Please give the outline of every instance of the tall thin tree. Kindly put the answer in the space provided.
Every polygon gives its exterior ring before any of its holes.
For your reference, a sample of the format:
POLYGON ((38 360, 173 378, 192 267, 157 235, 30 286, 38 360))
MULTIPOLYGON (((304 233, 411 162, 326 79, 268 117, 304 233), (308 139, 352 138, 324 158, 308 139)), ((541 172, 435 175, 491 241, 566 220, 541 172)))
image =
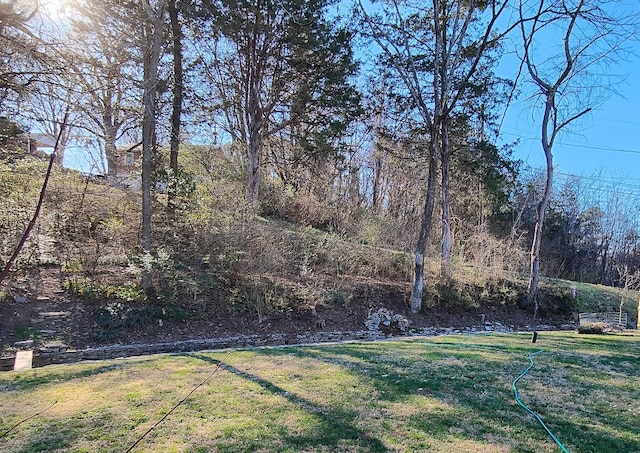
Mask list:
MULTIPOLYGON (((142 148, 142 234, 141 243, 143 255, 150 256, 152 248, 151 224, 152 208, 152 166, 156 145, 156 127, 158 76, 164 28, 163 19, 168 0, 143 0, 141 4, 142 21, 141 46, 144 64, 143 105, 142 148)), ((143 274, 142 285, 148 292, 151 287, 151 276, 149 270, 145 268, 143 274)))
POLYGON ((602 99, 594 96, 597 92, 594 78, 605 77, 603 72, 596 72, 624 50, 622 46, 638 31, 638 16, 616 17, 612 14, 621 3, 615 0, 539 0, 531 1, 519 0, 520 28, 524 65, 535 90, 533 94, 542 101, 541 135, 540 139, 546 162, 546 176, 543 193, 536 207, 536 220, 530 254, 530 273, 527 297, 520 304, 525 307, 536 303, 540 276, 540 253, 545 216, 552 192, 554 175, 553 148, 559 133, 591 110, 593 105, 602 99), (539 43, 555 41, 561 44, 554 55, 550 46, 541 47, 539 43), (522 20, 528 15, 534 19, 528 21, 522 20))
POLYGON ((168 208, 170 212, 175 211, 179 171, 178 159, 180 142, 184 89, 183 50, 183 44, 182 26, 179 13, 180 13, 178 0, 170 0, 168 3, 168 10, 170 21, 173 65, 173 82, 172 105, 170 137, 170 176, 168 194, 168 208))

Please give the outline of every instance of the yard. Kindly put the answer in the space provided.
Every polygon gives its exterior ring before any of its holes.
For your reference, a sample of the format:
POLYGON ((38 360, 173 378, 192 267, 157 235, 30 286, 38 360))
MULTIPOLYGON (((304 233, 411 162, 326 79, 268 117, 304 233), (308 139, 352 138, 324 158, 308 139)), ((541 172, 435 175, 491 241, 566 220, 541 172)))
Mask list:
POLYGON ((69 451, 74 452, 249 452, 357 452, 555 452, 561 449, 534 418, 515 402, 512 383, 529 365, 528 355, 539 350, 534 366, 517 384, 521 400, 536 412, 569 452, 640 452, 640 333, 629 331, 620 334, 589 336, 568 332, 542 332, 534 345, 529 334, 489 334, 407 338, 393 341, 333 344, 150 356, 59 366, 0 374, 0 450, 7 452, 69 451))

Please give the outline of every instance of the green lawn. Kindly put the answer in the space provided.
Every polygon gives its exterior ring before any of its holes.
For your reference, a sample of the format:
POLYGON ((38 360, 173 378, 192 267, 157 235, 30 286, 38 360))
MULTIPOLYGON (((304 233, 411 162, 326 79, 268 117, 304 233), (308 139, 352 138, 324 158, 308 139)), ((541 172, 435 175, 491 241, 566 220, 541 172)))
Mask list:
POLYGON ((640 333, 599 336, 541 332, 537 344, 531 344, 529 334, 449 336, 366 343, 356 343, 220 352, 153 356, 41 368, 25 372, 0 374, 0 436, 23 420, 58 402, 43 413, 23 422, 0 440, 1 452, 67 451, 72 452, 124 452, 223 362, 217 372, 132 450, 138 452, 357 452, 552 452, 561 451, 536 420, 514 401, 512 382, 529 364, 528 354, 544 349, 535 359, 535 367, 517 384, 522 401, 536 411, 570 452, 640 452, 640 333))

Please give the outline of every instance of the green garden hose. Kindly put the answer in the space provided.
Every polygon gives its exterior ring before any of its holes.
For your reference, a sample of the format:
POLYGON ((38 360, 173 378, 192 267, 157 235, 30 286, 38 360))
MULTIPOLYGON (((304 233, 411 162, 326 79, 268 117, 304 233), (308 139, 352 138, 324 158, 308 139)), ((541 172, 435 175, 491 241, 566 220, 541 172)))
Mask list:
POLYGON ((536 418, 536 419, 540 424, 547 432, 556 443, 560 447, 564 453, 570 453, 552 432, 545 424, 539 415, 533 411, 520 400, 516 384, 521 378, 525 376, 530 369, 534 367, 533 357, 545 351, 541 350, 530 354, 528 357, 530 364, 527 369, 522 372, 512 383, 515 396, 515 399, 519 405, 536 418))

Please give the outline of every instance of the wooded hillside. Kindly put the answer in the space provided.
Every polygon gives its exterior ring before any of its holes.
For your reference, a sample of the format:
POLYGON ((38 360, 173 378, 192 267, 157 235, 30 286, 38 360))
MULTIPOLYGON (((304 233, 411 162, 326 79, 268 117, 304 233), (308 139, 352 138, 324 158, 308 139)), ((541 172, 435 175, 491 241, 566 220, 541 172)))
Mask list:
POLYGON ((57 12, 29 0, 14 0, 0 4, 0 129, 0 185, 2 190, 0 260, 5 270, 2 289, 5 300, 53 297, 96 303, 97 335, 108 337, 123 327, 163 320, 205 319, 211 308, 252 314, 260 325, 274 312, 316 319, 318 307, 358 305, 358 313, 390 304, 395 311, 422 316, 436 312, 485 314, 487 305, 524 318, 538 314, 572 318, 585 300, 573 300, 569 283, 553 284, 556 278, 615 287, 624 299, 588 300, 589 307, 632 310, 640 279, 640 201, 622 186, 606 187, 603 179, 557 174, 553 164, 553 145, 558 134, 591 109, 583 87, 609 59, 622 57, 620 45, 637 28, 635 17, 615 17, 616 10, 600 0, 455 2, 379 2, 377 6, 327 1, 141 1, 68 0, 57 12), (541 150, 549 163, 545 169, 531 169, 513 157, 511 147, 496 147, 502 113, 520 90, 530 96, 533 113, 542 117, 541 150), (544 60, 536 39, 551 23, 564 35, 563 48, 553 65, 544 60), (47 171, 47 150, 41 154, 35 133, 52 137, 58 146, 39 216, 32 222, 47 171), (495 74, 502 54, 513 49, 521 58, 521 70, 510 80, 495 74), (83 158, 80 171, 68 170, 71 151, 83 158), (33 228, 21 251, 11 260, 30 222, 33 228))

